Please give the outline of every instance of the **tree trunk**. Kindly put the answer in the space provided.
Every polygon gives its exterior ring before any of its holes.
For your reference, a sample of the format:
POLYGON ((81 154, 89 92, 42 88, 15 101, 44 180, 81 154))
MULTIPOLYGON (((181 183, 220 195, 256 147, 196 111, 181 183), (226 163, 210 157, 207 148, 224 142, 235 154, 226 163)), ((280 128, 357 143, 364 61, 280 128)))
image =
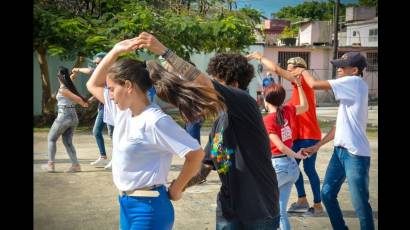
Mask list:
POLYGON ((55 112, 56 99, 51 96, 51 90, 50 81, 46 56, 46 49, 44 48, 39 48, 37 49, 38 55, 38 60, 40 67, 41 72, 42 88, 42 114, 49 115, 54 114, 55 112))

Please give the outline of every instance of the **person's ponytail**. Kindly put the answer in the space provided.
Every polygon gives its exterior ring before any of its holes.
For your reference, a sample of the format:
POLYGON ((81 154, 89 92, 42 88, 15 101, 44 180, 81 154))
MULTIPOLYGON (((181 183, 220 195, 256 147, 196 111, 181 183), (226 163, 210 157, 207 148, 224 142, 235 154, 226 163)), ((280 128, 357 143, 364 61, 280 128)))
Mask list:
POLYGON ((199 119, 204 119, 208 116, 218 116, 219 112, 227 110, 222 98, 213 88, 201 85, 192 81, 187 81, 168 71, 155 61, 151 60, 146 62, 147 70, 157 93, 158 97, 167 102, 177 107, 179 110, 183 119, 187 121, 193 122, 199 119))
POLYGON ((285 122, 284 119, 283 108, 284 107, 280 106, 277 108, 276 115, 276 120, 277 124, 281 127, 283 126, 285 122))
POLYGON ((265 101, 272 105, 277 107, 276 116, 276 123, 280 126, 282 127, 285 123, 285 121, 283 111, 283 103, 286 96, 286 92, 283 87, 282 85, 273 83, 274 84, 272 84, 265 88, 264 93, 265 97, 265 101))
POLYGON ((58 78, 67 89, 73 93, 78 96, 85 102, 87 102, 87 98, 86 100, 77 90, 70 77, 69 71, 66 67, 60 66, 59 65, 57 76, 58 78))

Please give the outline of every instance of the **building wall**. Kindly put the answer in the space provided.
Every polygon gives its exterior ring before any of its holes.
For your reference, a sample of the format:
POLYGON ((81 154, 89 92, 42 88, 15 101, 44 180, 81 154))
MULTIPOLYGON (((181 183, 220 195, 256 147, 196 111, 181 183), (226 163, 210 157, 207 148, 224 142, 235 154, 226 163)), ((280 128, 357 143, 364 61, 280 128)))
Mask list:
POLYGON ((364 47, 378 47, 378 38, 374 41, 369 41, 369 31, 372 29, 378 29, 378 22, 376 21, 372 21, 374 22, 364 23, 350 24, 346 26, 347 42, 347 46, 351 46, 354 43, 360 42, 361 46, 364 47), (352 36, 354 31, 356 31, 356 36, 352 36))
POLYGON ((301 24, 300 31, 299 43, 300 45, 307 44, 312 44, 312 24, 310 23, 306 23, 302 25, 301 24))
POLYGON ((329 21, 314 21, 312 25, 312 46, 314 42, 315 43, 326 43, 330 44, 331 42, 331 27, 332 23, 329 21))
MULTIPOLYGON (((347 46, 347 36, 346 31, 342 32, 338 32, 338 46, 340 47, 347 46)), ((333 38, 333 32, 332 34, 332 40, 333 38)))
POLYGON ((370 19, 375 17, 376 15, 376 8, 374 7, 347 7, 346 10, 346 16, 345 20, 348 21, 353 21, 370 19))

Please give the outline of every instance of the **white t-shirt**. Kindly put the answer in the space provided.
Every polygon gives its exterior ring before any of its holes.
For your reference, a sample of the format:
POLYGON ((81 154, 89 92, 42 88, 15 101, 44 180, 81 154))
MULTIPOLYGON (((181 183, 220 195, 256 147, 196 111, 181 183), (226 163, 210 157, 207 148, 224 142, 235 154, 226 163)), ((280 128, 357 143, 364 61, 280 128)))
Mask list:
POLYGON ((368 117, 368 87, 365 81, 361 77, 355 76, 346 76, 333 80, 328 80, 334 93, 336 100, 340 101, 336 123, 336 130, 334 140, 334 146, 341 146, 346 148, 351 154, 370 157, 371 153, 369 143, 366 136, 366 129, 368 117))
POLYGON ((163 184, 167 183, 167 178, 170 167, 173 154, 175 154, 182 158, 189 152, 202 148, 197 141, 193 138, 183 129, 169 116, 162 111, 156 104, 151 104, 146 107, 142 113, 137 116, 132 117, 132 113, 129 109, 122 111, 109 98, 107 93, 104 93, 105 104, 108 109, 107 116, 114 121, 113 144, 112 171, 114 183, 119 190, 124 191, 128 191, 148 186, 163 184))

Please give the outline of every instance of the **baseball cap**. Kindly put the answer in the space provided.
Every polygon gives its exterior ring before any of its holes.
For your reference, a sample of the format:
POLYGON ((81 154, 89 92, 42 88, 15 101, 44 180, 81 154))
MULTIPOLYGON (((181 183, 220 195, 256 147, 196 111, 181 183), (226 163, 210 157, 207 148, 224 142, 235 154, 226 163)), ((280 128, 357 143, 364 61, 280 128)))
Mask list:
POLYGON ((335 59, 331 61, 330 62, 336 67, 356 67, 360 70, 363 70, 366 66, 367 68, 367 62, 365 57, 358 52, 350 52, 343 54, 341 58, 339 59, 335 59))

